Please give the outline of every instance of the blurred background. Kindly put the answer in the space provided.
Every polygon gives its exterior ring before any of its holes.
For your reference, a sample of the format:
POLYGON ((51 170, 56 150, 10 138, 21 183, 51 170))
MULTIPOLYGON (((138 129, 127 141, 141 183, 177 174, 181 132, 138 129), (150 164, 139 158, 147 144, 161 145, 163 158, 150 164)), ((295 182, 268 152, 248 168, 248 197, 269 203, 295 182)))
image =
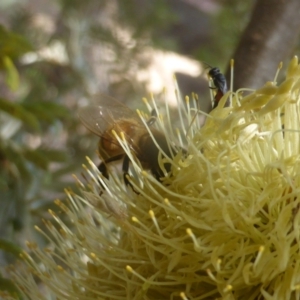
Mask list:
POLYGON ((207 111, 211 109, 207 76, 207 66, 204 62, 228 74, 228 65, 231 58, 235 58, 236 64, 235 75, 237 86, 258 87, 267 80, 272 80, 279 62, 286 61, 299 52, 299 25, 292 22, 300 20, 297 0, 285 0, 286 11, 273 0, 254 1, 224 0, 54 0, 0 0, 0 250, 0 267, 12 261, 19 248, 24 246, 24 241, 35 239, 41 244, 45 243, 40 235, 36 235, 33 224, 43 228, 42 219, 50 219, 46 209, 58 210, 52 201, 58 198, 64 200, 64 188, 77 189, 72 174, 80 175, 87 154, 98 164, 96 153, 98 138, 83 127, 77 116, 78 107, 89 104, 94 95, 100 92, 112 96, 133 108, 143 107, 141 99, 152 92, 158 100, 167 100, 171 107, 175 106, 173 74, 176 74, 181 93, 188 96, 193 92, 199 95, 201 109, 207 111))

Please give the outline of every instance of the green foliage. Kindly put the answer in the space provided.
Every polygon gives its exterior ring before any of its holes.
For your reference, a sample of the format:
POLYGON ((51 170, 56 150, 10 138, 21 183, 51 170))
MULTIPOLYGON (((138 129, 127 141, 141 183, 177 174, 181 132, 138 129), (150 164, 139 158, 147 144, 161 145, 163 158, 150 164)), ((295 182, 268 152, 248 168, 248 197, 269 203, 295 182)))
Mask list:
MULTIPOLYGON (((76 165, 72 160, 72 155, 68 155, 68 137, 65 133, 71 128, 75 129, 78 123, 76 114, 71 113, 70 109, 62 102, 63 96, 75 89, 81 77, 68 66, 61 65, 56 62, 42 60, 29 64, 24 64, 21 60, 25 54, 32 52, 34 48, 26 37, 6 29, 0 26, 0 163, 0 220, 1 236, 8 240, 0 240, 0 249, 8 261, 14 260, 9 254, 14 253, 20 240, 15 239, 15 233, 27 229, 32 230, 34 223, 42 227, 41 219, 55 198, 63 193, 63 186, 75 186, 69 174, 78 168, 81 160, 76 160, 76 165), (65 140, 60 139, 65 135, 65 140)), ((72 143, 72 151, 76 153, 80 139, 76 144, 72 143)), ((24 25, 21 32, 26 33, 24 25)))
POLYGON ((45 122, 50 124, 54 122, 57 118, 60 118, 66 120, 66 119, 70 119, 70 111, 65 107, 59 104, 49 101, 42 101, 32 100, 34 101, 29 101, 24 103, 23 106, 26 111, 29 112, 35 117, 40 119, 40 122, 45 122))
POLYGON ((18 299, 22 299, 22 295, 21 294, 15 285, 12 280, 7 279, 3 278, 0 277, 0 290, 2 290, 8 293, 17 300, 18 299))
POLYGON ((11 90, 17 90, 17 89, 19 85, 19 79, 18 72, 14 65, 12 61, 8 56, 4 56, 3 59, 3 63, 5 70, 6 68, 7 74, 6 79, 6 83, 11 90))
POLYGON ((24 108, 22 104, 12 102, 6 99, 1 99, 0 97, 0 110, 1 110, 6 113, 15 118, 20 120, 26 125, 30 128, 36 131, 40 131, 39 123, 38 119, 31 112, 25 108, 24 108))
POLYGON ((161 30, 166 29, 170 25, 172 21, 176 20, 176 15, 172 12, 170 7, 166 1, 155 0, 150 2, 151 1, 142 1, 140 2, 136 0, 130 0, 126 1, 119 1, 119 17, 120 23, 130 27, 133 32, 134 30, 134 37, 139 38, 148 34, 157 29, 161 30), (141 6, 137 5, 140 3, 141 6))
POLYGON ((2 239, 0 239, 0 249, 13 255, 17 257, 19 257, 19 256, 23 250, 23 249, 17 246, 13 243, 9 241, 2 239))
POLYGON ((13 32, 8 31, 4 27, 0 25, 0 57, 2 58, 0 62, 0 69, 4 67, 3 62, 3 58, 8 57, 12 60, 14 60, 18 58, 25 53, 30 51, 34 49, 33 48, 31 44, 22 36, 13 32))

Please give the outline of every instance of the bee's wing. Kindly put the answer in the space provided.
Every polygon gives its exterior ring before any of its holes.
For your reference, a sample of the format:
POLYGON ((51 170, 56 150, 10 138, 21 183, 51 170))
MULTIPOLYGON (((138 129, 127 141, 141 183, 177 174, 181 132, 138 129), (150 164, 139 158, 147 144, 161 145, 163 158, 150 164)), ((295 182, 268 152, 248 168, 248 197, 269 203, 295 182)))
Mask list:
POLYGON ((97 101, 97 105, 90 105, 79 109, 78 114, 81 121, 88 129, 97 135, 101 137, 104 132, 110 127, 118 120, 123 119, 134 119, 136 124, 139 126, 143 126, 141 121, 136 112, 135 112, 125 105, 118 101, 112 98, 107 96, 101 95, 97 101))

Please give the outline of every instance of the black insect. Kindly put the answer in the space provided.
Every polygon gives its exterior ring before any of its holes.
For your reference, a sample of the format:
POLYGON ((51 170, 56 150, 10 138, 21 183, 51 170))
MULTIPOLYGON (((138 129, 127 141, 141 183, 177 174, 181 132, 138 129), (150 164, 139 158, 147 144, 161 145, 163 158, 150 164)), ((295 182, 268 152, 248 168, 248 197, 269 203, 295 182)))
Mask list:
MULTIPOLYGON (((206 64, 210 69, 208 73, 209 75, 212 79, 214 85, 213 89, 216 89, 216 92, 214 98, 213 109, 217 107, 221 99, 228 90, 227 86, 227 82, 225 76, 221 73, 220 69, 216 67, 212 67, 206 63, 206 64)), ((226 107, 230 105, 229 98, 224 105, 226 107)))

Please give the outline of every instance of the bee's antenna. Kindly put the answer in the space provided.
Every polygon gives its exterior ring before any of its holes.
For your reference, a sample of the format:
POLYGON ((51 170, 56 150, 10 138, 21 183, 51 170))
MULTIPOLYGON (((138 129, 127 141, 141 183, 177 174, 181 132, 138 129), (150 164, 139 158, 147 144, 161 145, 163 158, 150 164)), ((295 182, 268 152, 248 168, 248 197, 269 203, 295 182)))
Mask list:
POLYGON ((212 69, 213 67, 211 65, 204 61, 200 61, 207 66, 205 69, 210 68, 212 69))

